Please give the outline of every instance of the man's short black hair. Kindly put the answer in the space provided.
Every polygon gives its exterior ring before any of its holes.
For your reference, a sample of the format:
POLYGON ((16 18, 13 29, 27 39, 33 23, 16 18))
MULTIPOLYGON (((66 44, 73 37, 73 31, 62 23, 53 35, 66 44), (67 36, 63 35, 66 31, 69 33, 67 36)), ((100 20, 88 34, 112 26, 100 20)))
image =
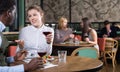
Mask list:
POLYGON ((104 23, 104 25, 107 25, 111 23, 107 20, 105 20, 104 23))
POLYGON ((15 1, 16 0, 0 0, 0 15, 9 10, 13 10, 14 9, 15 1))

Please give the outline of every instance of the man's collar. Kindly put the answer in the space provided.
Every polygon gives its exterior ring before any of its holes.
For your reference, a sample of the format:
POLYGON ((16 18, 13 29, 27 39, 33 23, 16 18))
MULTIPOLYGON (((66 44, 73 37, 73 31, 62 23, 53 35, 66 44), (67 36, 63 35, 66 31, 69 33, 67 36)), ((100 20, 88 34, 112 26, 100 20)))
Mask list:
POLYGON ((1 32, 7 27, 3 24, 4 23, 0 21, 0 32, 1 32))

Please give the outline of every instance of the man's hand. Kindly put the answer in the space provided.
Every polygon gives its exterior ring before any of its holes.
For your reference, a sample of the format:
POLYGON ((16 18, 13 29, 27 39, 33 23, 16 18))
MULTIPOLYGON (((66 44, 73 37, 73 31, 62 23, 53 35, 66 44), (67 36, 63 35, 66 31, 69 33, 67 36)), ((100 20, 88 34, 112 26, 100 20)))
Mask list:
POLYGON ((40 65, 43 65, 43 61, 42 58, 33 58, 28 64, 24 64, 24 67, 25 71, 29 71, 34 70, 40 67, 40 65))
POLYGON ((27 51, 23 50, 18 52, 17 51, 15 58, 14 56, 15 61, 19 60, 23 60, 26 56, 27 55, 27 51))

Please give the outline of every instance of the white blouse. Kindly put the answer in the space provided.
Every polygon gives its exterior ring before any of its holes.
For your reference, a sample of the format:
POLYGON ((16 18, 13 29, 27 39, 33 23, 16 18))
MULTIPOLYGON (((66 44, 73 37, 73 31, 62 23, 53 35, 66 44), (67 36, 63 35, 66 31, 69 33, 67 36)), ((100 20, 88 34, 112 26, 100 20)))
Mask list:
POLYGON ((31 26, 24 27, 20 32, 19 38, 20 40, 24 40, 24 49, 28 51, 29 52, 33 52, 34 50, 35 54, 38 50, 45 51, 46 51, 48 56, 49 55, 52 53, 52 48, 53 40, 52 38, 52 43, 50 44, 47 43, 45 35, 43 33, 44 31, 48 31, 52 32, 52 36, 54 36, 54 30, 51 28, 44 25, 40 28, 39 29, 34 27, 34 26, 31 25, 31 26))

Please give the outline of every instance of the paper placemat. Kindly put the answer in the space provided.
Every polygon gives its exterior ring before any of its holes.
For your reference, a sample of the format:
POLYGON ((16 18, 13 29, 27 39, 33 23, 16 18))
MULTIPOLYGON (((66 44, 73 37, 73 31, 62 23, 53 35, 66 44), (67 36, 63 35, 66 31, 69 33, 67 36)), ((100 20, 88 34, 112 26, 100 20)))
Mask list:
POLYGON ((40 68, 43 69, 49 68, 57 66, 59 66, 51 63, 46 63, 45 65, 44 63, 44 68, 40 68))

